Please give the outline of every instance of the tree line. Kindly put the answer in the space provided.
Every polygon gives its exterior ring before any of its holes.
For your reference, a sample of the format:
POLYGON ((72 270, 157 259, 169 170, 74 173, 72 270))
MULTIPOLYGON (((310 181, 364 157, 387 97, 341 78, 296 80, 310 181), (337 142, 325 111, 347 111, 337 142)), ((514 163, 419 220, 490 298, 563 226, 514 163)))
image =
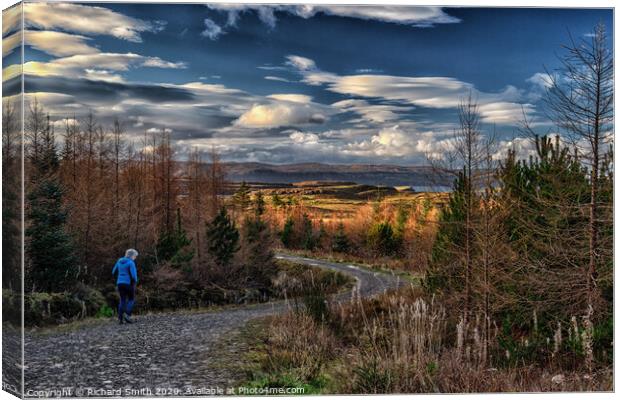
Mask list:
MULTIPOLYGON (((139 265, 143 283, 155 285, 167 279, 169 287, 190 286, 267 287, 266 279, 272 260, 264 223, 259 212, 246 218, 239 228, 229 214, 222 199, 225 186, 225 171, 215 151, 208 152, 206 160, 198 150, 192 151, 187 162, 178 162, 168 129, 147 133, 136 142, 130 140, 118 119, 107 129, 97 122, 95 115, 90 113, 80 121, 70 118, 54 122, 36 98, 28 105, 25 115, 24 163, 25 171, 25 290, 29 292, 68 292, 79 283, 100 288, 111 283, 111 267, 129 246, 138 249, 141 255, 139 265)), ((6 288, 18 289, 20 285, 20 209, 19 205, 21 145, 18 114, 13 104, 7 101, 3 107, 4 227, 3 241, 6 288)))

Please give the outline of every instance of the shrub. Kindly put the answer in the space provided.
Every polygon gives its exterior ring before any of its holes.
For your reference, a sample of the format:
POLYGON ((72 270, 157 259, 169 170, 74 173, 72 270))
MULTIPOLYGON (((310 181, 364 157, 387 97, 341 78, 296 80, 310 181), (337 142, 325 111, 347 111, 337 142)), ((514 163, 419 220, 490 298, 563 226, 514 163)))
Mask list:
POLYGON ((303 296, 303 300, 305 307, 305 312, 317 322, 322 323, 327 319, 329 312, 329 308, 327 302, 327 298, 325 293, 322 289, 322 285, 312 285, 308 290, 307 288, 303 296))
POLYGON ((113 309, 107 305, 102 305, 101 307, 95 316, 97 318, 108 318, 114 316, 115 313, 113 309))
POLYGON ((333 358, 335 354, 336 342, 334 337, 326 327, 317 323, 312 317, 304 313, 290 312, 275 319, 269 330, 268 344, 271 350, 264 366, 268 372, 276 372, 290 370, 301 380, 307 382, 318 377, 326 363, 333 358))

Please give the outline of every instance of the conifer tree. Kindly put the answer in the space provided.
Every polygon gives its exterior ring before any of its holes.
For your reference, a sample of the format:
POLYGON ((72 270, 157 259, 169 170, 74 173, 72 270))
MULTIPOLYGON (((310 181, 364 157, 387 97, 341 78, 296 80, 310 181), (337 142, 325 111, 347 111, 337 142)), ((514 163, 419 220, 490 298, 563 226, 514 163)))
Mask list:
POLYGON ((255 214, 256 218, 259 218, 264 214, 266 205, 263 194, 260 190, 258 191, 257 191, 254 198, 254 202, 255 214))
POLYGON ((159 261, 169 261, 173 266, 177 267, 185 265, 191 261, 194 255, 194 250, 189 247, 192 241, 193 240, 188 239, 186 231, 183 229, 181 220, 180 209, 177 209, 177 221, 176 228, 170 232, 164 232, 160 237, 157 244, 157 255, 159 261))
POLYGON ((579 149, 581 161, 588 166, 589 193, 588 258, 587 267, 583 273, 587 288, 588 305, 586 310, 588 314, 605 306, 601 300, 601 293, 597 283, 599 266, 614 255, 605 249, 600 242, 600 234, 604 224, 610 224, 609 214, 603 211, 612 204, 605 204, 600 195, 601 166, 606 150, 606 146, 613 142, 614 130, 614 53, 604 24, 600 22, 590 34, 578 40, 571 38, 571 44, 564 46, 566 54, 560 60, 563 66, 554 74, 549 74, 550 80, 545 101, 549 114, 558 127, 563 130, 579 149))
POLYGON ((302 217, 302 245, 303 249, 308 250, 312 250, 316 247, 317 239, 314 234, 313 229, 312 222, 307 214, 304 213, 302 217))
POLYGON ((220 266, 228 266, 235 254, 239 249, 239 232, 229 217, 223 206, 215 217, 207 226, 206 238, 207 246, 207 252, 214 258, 216 263, 220 266))
POLYGON ((383 222, 378 222, 372 225, 367 235, 367 242, 369 247, 376 256, 394 256, 398 249, 399 242, 395 234, 391 224, 387 221, 381 221, 383 222))
POLYGON ((249 187, 244 180, 238 189, 233 196, 233 203, 237 209, 243 212, 248 208, 251 202, 249 187))
POLYGON ((271 243, 271 237, 268 225, 258 217, 244 219, 244 260, 249 273, 252 279, 250 280, 261 287, 265 287, 269 285, 270 279, 274 272, 273 253, 271 243))
POLYGON ((450 194, 448 202, 441 211, 439 217, 439 227, 431 255, 431 267, 426 277, 425 284, 431 291, 439 290, 452 291, 460 291, 464 286, 464 274, 458 270, 460 266, 454 261, 464 248, 466 211, 467 206, 466 199, 467 187, 465 170, 458 174, 454 182, 453 190, 450 194))
POLYGON ((2 230, 2 261, 3 287, 17 289, 21 283, 20 264, 20 243, 19 214, 22 209, 20 198, 18 194, 20 170, 18 163, 19 159, 17 150, 20 139, 17 114, 13 102, 9 100, 4 100, 2 112, 2 230))
POLYGON ((283 229, 280 233, 280 238, 283 245, 287 248, 291 248, 293 245, 293 236, 294 220, 290 215, 286 220, 283 229))
POLYGON ((332 246, 332 250, 336 252, 342 253, 346 253, 349 251, 350 247, 349 241, 344 230, 344 225, 341 221, 338 225, 336 232, 333 238, 332 246))
POLYGON ((39 150, 31 156, 34 169, 32 177, 35 185, 28 195, 28 217, 31 223, 25 233, 28 238, 29 272, 29 281, 36 287, 48 291, 63 291, 69 289, 77 280, 78 267, 72 240, 65 230, 67 213, 63 206, 63 189, 57 178, 57 172, 59 161, 53 132, 48 117, 46 127, 43 131, 39 150))

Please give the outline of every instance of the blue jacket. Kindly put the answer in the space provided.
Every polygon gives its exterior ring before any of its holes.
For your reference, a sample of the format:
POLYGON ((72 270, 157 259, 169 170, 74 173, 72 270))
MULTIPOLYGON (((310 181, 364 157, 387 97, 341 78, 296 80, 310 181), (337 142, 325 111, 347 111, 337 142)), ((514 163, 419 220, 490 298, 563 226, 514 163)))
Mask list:
POLYGON ((123 257, 118 260, 113 269, 112 272, 113 275, 118 273, 117 281, 116 284, 134 284, 138 282, 137 273, 136 267, 134 262, 130 258, 123 257))

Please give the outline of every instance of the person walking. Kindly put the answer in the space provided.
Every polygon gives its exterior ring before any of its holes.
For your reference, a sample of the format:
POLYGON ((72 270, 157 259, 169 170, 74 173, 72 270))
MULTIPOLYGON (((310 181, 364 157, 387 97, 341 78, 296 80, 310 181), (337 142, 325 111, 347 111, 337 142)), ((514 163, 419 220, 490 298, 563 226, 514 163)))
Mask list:
POLYGON ((135 287, 138 281, 136 266, 134 261, 135 261, 139 253, 134 249, 127 249, 124 257, 122 257, 117 261, 112 271, 112 275, 117 275, 116 283, 120 299, 118 309, 119 324, 123 324, 123 322, 130 323, 135 322, 131 318, 131 314, 134 303, 135 295, 135 287))

